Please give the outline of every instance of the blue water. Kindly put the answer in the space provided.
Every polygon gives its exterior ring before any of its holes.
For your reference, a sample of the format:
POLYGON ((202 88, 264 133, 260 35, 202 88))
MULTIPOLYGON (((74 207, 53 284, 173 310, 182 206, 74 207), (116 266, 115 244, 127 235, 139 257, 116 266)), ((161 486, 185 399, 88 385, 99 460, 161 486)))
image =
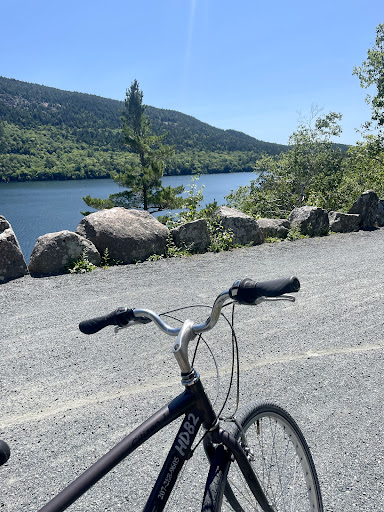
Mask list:
MULTIPOLYGON (((93 197, 107 198, 109 194, 122 190, 112 179, 97 180, 61 181, 9 183, 0 183, 0 213, 10 222, 15 233, 27 262, 38 237, 47 233, 65 230, 74 231, 82 218, 80 211, 91 210, 83 201, 82 197, 89 195, 93 197)), ((196 183, 198 187, 204 186, 204 205, 216 200, 220 205, 225 203, 224 197, 241 185, 248 185, 251 180, 255 178, 255 173, 233 173, 231 174, 221 174, 203 175, 196 183)), ((176 186, 180 185, 189 186, 191 182, 191 176, 173 176, 163 178, 163 186, 176 186)))

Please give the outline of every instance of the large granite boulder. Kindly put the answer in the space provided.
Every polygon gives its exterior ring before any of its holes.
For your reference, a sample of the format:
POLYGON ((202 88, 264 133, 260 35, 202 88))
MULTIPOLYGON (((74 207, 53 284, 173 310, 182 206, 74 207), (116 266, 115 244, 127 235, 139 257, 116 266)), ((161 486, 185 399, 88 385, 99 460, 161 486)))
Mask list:
POLYGON ((360 214, 348 214, 334 211, 330 211, 328 214, 330 230, 334 232, 339 232, 344 233, 351 232, 359 230, 360 218, 360 214))
POLYGON ((176 246, 183 247, 195 252, 205 252, 211 243, 206 219, 199 219, 194 221, 183 224, 171 230, 171 235, 176 246))
POLYGON ((76 233, 90 240, 102 255, 107 248, 111 259, 123 264, 146 260, 151 254, 163 254, 169 234, 168 228, 162 224, 146 211, 131 210, 119 207, 103 210, 91 214, 83 218, 76 229, 76 233))
POLYGON ((348 213, 360 215, 360 223, 359 225, 360 229, 366 230, 375 229, 376 223, 378 212, 378 205, 379 199, 377 194, 373 190, 369 190, 362 193, 352 206, 348 213))
POLYGON ((309 206, 295 208, 291 213, 288 219, 291 224, 291 227, 295 227, 300 230, 301 234, 309 236, 322 236, 327 234, 329 230, 329 221, 327 212, 321 208, 309 206))
POLYGON ((100 265, 101 257, 94 244, 76 233, 66 230, 58 232, 45 234, 39 237, 32 252, 28 268, 31 276, 44 276, 62 274, 66 272, 70 264, 86 255, 89 262, 95 265, 100 265))
POLYGON ((286 219, 275 219, 261 218, 256 220, 262 233, 265 238, 277 238, 284 239, 287 237, 290 227, 290 222, 286 219))
POLYGON ((377 222, 377 223, 379 227, 383 227, 384 225, 384 199, 380 199, 378 203, 377 222))
POLYGON ((22 277, 27 273, 27 268, 20 246, 11 226, 4 216, 0 216, 0 284, 4 283, 11 280, 22 277))
POLYGON ((233 234, 233 242, 236 244, 244 245, 252 243, 254 245, 260 244, 264 242, 264 237, 256 220, 250 216, 236 209, 231 208, 224 206, 222 206, 215 212, 222 226, 226 231, 230 230, 233 234))

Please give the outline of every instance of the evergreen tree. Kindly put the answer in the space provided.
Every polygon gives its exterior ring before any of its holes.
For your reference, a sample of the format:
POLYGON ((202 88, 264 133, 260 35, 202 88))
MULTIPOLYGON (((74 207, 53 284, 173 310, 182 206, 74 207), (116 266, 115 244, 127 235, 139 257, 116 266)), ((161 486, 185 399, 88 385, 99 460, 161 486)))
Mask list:
POLYGON ((143 105, 143 93, 139 88, 139 83, 135 79, 126 93, 125 110, 122 116, 122 128, 125 144, 132 157, 127 165, 126 171, 120 174, 112 174, 114 181, 128 190, 110 195, 108 199, 104 200, 88 196, 83 198, 87 205, 97 209, 119 206, 127 208, 137 208, 147 210, 152 213, 160 210, 182 208, 183 200, 179 195, 184 191, 184 187, 163 187, 161 182, 164 172, 166 159, 172 156, 174 151, 170 145, 163 145, 163 141, 166 135, 152 135, 149 118, 145 114, 145 105, 143 105))

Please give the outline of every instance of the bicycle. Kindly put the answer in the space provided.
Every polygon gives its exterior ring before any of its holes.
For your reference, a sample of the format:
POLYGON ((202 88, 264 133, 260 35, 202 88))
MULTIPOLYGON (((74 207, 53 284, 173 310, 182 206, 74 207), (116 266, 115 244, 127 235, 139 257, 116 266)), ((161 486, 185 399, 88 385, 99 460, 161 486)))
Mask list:
MULTIPOLYGON (((229 418, 224 418, 229 424, 228 430, 223 428, 221 415, 224 406, 216 413, 204 389, 199 375, 189 360, 188 347, 190 342, 215 326, 225 305, 234 304, 254 305, 269 300, 296 300, 293 296, 285 294, 299 292, 300 284, 296 277, 256 283, 250 279, 237 280, 230 289, 219 294, 213 304, 209 318, 202 324, 187 319, 181 327, 173 327, 167 324, 160 315, 150 310, 119 308, 110 314, 81 322, 78 327, 85 334, 93 334, 108 326, 114 326, 117 332, 132 325, 153 322, 165 333, 177 338, 173 345, 173 352, 181 371, 181 383, 185 388, 183 392, 145 421, 42 508, 38 512, 60 512, 65 510, 119 463, 155 434, 178 418, 184 416, 180 427, 145 506, 144 512, 160 512, 164 509, 184 464, 192 455, 192 446, 202 426, 204 432, 194 449, 201 441, 211 465, 206 482, 202 507, 202 512, 219 512, 224 502, 236 512, 255 510, 267 512, 304 511, 323 512, 323 507, 319 483, 314 463, 307 443, 297 424, 285 410, 272 403, 250 404, 229 418)), ((232 322, 232 338, 235 342, 235 354, 233 360, 237 359, 237 375, 239 371, 237 344, 232 322)), ((237 386, 237 403, 240 391, 237 386)))

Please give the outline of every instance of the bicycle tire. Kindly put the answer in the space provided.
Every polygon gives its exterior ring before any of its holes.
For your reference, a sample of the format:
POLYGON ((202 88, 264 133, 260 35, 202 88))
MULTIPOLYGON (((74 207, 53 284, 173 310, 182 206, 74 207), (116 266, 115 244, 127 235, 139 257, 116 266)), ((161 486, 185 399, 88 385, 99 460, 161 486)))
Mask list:
MULTIPOLYGON (((320 487, 314 463, 307 443, 298 425, 284 409, 272 403, 251 404, 238 413, 237 420, 244 432, 247 442, 247 449, 251 449, 249 457, 260 484, 273 510, 277 512, 295 511, 300 512, 323 512, 323 508, 320 487)), ((219 446, 212 461, 202 507, 203 512, 215 512, 232 510, 236 512, 263 511, 236 463, 223 448, 219 446)), ((239 441, 242 435, 241 429, 234 425, 229 430, 239 441)))

